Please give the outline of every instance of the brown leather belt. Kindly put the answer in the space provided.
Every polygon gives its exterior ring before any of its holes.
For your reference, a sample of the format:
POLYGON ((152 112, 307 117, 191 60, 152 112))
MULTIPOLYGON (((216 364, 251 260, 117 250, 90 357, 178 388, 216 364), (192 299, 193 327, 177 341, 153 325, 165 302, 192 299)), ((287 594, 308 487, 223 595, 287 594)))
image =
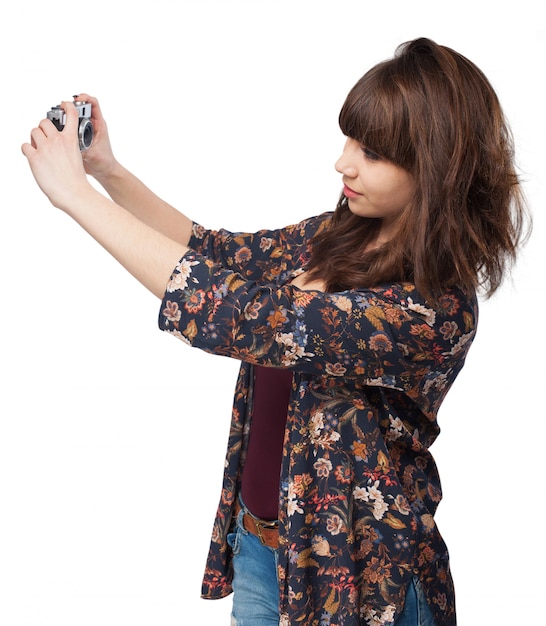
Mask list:
MULTIPOLYGON (((258 537, 263 545, 278 550, 279 544, 278 521, 271 522, 257 518, 247 511, 244 512, 243 519, 243 527, 252 534, 258 537)), ((237 517, 242 508, 238 498, 235 505, 235 514, 237 517)))

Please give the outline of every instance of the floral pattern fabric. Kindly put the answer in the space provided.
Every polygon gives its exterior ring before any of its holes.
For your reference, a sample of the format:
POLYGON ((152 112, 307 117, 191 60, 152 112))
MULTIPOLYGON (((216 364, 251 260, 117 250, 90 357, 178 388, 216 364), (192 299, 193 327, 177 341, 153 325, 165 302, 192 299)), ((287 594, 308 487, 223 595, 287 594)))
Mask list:
POLYGON ((477 301, 456 291, 446 291, 436 309, 428 305, 410 282, 334 293, 303 291, 289 283, 307 265, 310 237, 329 224, 330 212, 285 228, 249 234, 207 230, 195 223, 190 251, 180 260, 168 283, 159 318, 159 327, 195 347, 242 361, 236 386, 223 485, 203 583, 203 598, 219 598, 231 593, 231 555, 225 538, 233 524, 233 512, 252 419, 252 365, 289 368, 294 374, 286 427, 279 499, 279 568, 281 625, 323 626, 392 625, 403 607, 405 591, 412 576, 419 577, 438 626, 455 626, 454 595, 447 550, 433 519, 441 496, 439 476, 429 448, 439 433, 436 416, 443 399, 461 369, 477 328, 477 301))

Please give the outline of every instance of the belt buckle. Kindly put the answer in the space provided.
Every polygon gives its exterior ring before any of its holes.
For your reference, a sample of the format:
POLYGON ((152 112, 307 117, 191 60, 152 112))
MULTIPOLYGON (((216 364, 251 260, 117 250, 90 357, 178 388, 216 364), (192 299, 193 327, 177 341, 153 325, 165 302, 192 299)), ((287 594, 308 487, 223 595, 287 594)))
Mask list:
POLYGON ((267 546, 266 542, 262 534, 262 529, 271 530, 275 529, 277 526, 277 522, 267 522, 260 520, 254 520, 257 531, 258 536, 262 545, 267 546))

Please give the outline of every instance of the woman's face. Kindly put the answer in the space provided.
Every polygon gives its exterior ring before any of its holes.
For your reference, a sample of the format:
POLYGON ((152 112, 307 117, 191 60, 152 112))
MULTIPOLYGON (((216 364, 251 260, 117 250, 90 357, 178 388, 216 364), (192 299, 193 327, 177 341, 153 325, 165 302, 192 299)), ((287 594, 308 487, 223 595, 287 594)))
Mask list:
POLYGON ((395 232, 395 226, 396 220, 409 205, 415 190, 415 183, 411 174, 404 169, 366 149, 356 139, 348 138, 346 142, 341 156, 336 164, 336 170, 341 174, 344 187, 344 193, 348 200, 348 206, 353 213, 362 217, 379 218, 383 220, 380 233, 381 243, 389 239, 395 232))

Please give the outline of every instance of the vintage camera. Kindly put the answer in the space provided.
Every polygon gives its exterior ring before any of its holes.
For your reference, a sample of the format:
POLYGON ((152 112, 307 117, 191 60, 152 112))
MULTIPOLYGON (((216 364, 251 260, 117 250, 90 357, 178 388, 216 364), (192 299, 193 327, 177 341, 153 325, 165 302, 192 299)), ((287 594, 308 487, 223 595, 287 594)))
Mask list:
MULTIPOLYGON (((83 151, 88 149, 92 143, 94 135, 94 129, 91 120, 91 113, 92 107, 90 103, 83 101, 75 101, 74 104, 78 112, 79 119, 78 134, 80 150, 83 151)), ((52 121, 58 130, 62 131, 66 122, 66 114, 61 106, 58 105, 53 107, 47 114, 47 118, 52 121)))

